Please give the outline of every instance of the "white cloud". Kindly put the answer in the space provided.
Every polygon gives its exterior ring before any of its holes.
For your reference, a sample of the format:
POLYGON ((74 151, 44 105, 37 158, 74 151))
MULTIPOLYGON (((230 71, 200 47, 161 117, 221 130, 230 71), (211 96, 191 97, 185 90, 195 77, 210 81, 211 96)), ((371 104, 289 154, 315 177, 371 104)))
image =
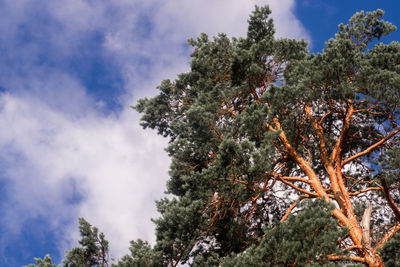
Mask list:
POLYGON ((160 32, 167 32, 177 36, 177 38, 187 37, 196 37, 201 31, 213 36, 221 32, 226 33, 231 36, 245 36, 247 29, 247 20, 249 15, 253 10, 255 5, 263 5, 268 4, 272 10, 272 16, 275 20, 278 35, 288 37, 306 37, 307 33, 292 13, 295 4, 295 0, 273 0, 267 1, 263 0, 243 1, 220 0, 216 1, 192 0, 193 1, 178 0, 176 1, 164 1, 160 8, 161 12, 160 16, 156 16, 157 24, 160 25, 160 32), (164 23, 169 20, 171 23, 164 23))
POLYGON ((10 200, 13 204, 7 212, 15 221, 9 227, 21 227, 18 215, 22 212, 26 217, 48 215, 55 224, 61 223, 66 216, 76 216, 76 212, 97 225, 106 232, 115 251, 126 251, 129 239, 140 238, 154 240, 150 218, 155 217, 154 200, 159 198, 164 190, 164 183, 167 175, 166 171, 169 161, 163 149, 167 142, 152 132, 140 130, 136 113, 127 110, 117 116, 102 117, 92 116, 76 119, 71 119, 58 112, 43 105, 39 106, 28 98, 18 98, 5 93, 1 97, 1 106, 0 125, 9 125, 8 130, 1 133, 0 144, 5 158, 8 152, 13 151, 19 154, 18 166, 13 166, 13 161, 6 163, 7 173, 13 184, 9 189, 14 191, 10 200), (68 186, 68 181, 75 181, 78 186, 78 190, 83 198, 78 208, 68 203, 69 194, 73 193, 68 186))
MULTIPOLYGON (((11 229, 17 232, 24 219, 42 215, 49 216, 52 225, 56 228, 72 217, 83 216, 100 228, 110 240, 114 255, 119 256, 127 251, 129 239, 143 238, 154 241, 153 226, 149 218, 157 216, 154 201, 162 196, 165 186, 169 161, 163 149, 167 141, 155 135, 155 131, 143 131, 139 125, 139 115, 127 107, 138 97, 154 94, 156 85, 164 78, 173 78, 177 73, 187 70, 188 51, 185 42, 188 37, 196 37, 201 31, 213 36, 219 32, 225 32, 232 36, 244 36, 246 31, 246 21, 254 5, 270 4, 279 36, 308 37, 307 33, 293 14, 294 0, 269 1, 223 0, 162 1, 158 0, 124 1, 107 1, 61 0, 56 2, 40 1, 33 4, 29 1, 7 1, 3 3, 0 21, 0 30, 9 52, 11 62, 19 62, 13 67, 0 62, 0 71, 11 73, 7 68, 20 71, 13 75, 0 74, 0 86, 6 87, 9 93, 0 94, 0 125, 7 125, 0 133, 1 159, 11 183, 8 188, 11 206, 6 211, 9 216, 4 218, 11 229), (106 56, 119 67, 115 71, 123 75, 125 93, 121 97, 121 102, 125 108, 117 113, 110 112, 107 116, 100 112, 105 105, 103 100, 95 100, 87 94, 87 90, 75 75, 66 69, 55 69, 37 62, 42 53, 47 53, 59 63, 80 55, 76 49, 84 45, 88 37, 97 31, 104 36, 101 53, 106 56), (19 45, 15 32, 20 24, 32 29, 46 23, 33 21, 36 12, 43 12, 50 23, 46 29, 46 45, 40 42, 43 38, 35 36, 40 41, 19 45), (83 198, 78 204, 68 202, 76 189, 83 198)), ((77 239, 75 225, 69 225, 61 231, 63 249, 77 239)))

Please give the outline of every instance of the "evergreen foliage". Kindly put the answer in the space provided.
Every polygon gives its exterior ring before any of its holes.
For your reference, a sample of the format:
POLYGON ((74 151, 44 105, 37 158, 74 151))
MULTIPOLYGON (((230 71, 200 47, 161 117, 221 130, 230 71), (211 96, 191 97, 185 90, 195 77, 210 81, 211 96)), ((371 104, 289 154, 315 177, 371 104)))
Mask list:
MULTIPOLYGON (((174 197, 157 201, 157 207, 162 217, 154 220, 157 240, 154 247, 140 240, 131 242, 130 254, 122 258, 115 266, 178 266, 184 264, 192 266, 356 266, 362 264, 369 266, 396 266, 398 262, 400 219, 400 180, 398 175, 400 163, 399 133, 400 129, 400 45, 397 41, 389 44, 378 43, 379 39, 397 28, 382 19, 383 10, 356 13, 346 25, 340 24, 338 33, 326 43, 326 47, 320 54, 309 53, 306 41, 274 37, 274 28, 268 7, 257 7, 250 16, 247 37, 229 39, 224 33, 210 39, 205 33, 188 43, 195 48, 191 55, 190 72, 179 74, 175 81, 164 80, 158 88, 160 93, 151 99, 141 99, 135 107, 142 115, 142 127, 155 129, 170 140, 167 151, 172 161, 167 189, 174 197)), ((89 225, 81 229, 83 247, 74 249, 67 253, 67 261, 76 262, 81 258, 89 266, 101 266, 96 260, 107 255, 108 245, 105 241, 99 242, 97 230, 89 225)))
POLYGON ((135 241, 131 241, 130 251, 131 253, 130 255, 126 255, 116 264, 111 265, 114 267, 143 267, 158 266, 162 266, 161 253, 152 249, 150 245, 146 242, 139 240, 135 241))
POLYGON ((84 218, 79 218, 79 229, 81 237, 79 243, 81 246, 72 248, 71 250, 66 252, 66 258, 63 262, 65 267, 104 267, 108 266, 108 242, 105 238, 104 233, 99 233, 97 228, 91 226, 84 218))
POLYGON ((154 249, 161 250, 166 260, 163 264, 175 266, 177 262, 208 265, 269 266, 320 264, 327 260, 340 264, 352 262, 376 266, 384 265, 378 250, 399 229, 398 152, 395 144, 399 141, 400 95, 400 46, 398 42, 383 44, 376 41, 395 30, 395 26, 382 20, 383 10, 356 13, 346 25, 340 23, 338 33, 326 43, 326 48, 319 54, 309 53, 306 42, 290 39, 275 39, 273 24, 268 7, 256 7, 250 17, 247 37, 230 39, 222 33, 211 40, 204 33, 196 40, 189 40, 195 51, 191 54, 190 71, 179 75, 175 81, 164 80, 159 87, 160 93, 153 98, 140 100, 135 108, 143 114, 142 127, 154 129, 171 140, 167 150, 172 160, 168 192, 176 196, 172 204, 163 206, 161 219, 157 220, 157 243, 154 249), (310 206, 296 206, 305 199, 322 199, 335 205, 328 218, 320 213, 327 209, 319 201, 310 206), (181 219, 164 229, 165 221, 173 221, 174 213, 181 219), (375 206, 371 216, 364 212, 369 205, 375 206), (347 236, 341 236, 341 231, 346 228, 350 230, 347 236), (311 235, 312 229, 322 233, 316 236, 311 235), (299 214, 287 216, 297 209, 299 214), (191 217, 199 212, 197 221, 191 217), (333 226, 323 228, 319 223, 333 226), (169 231, 176 233, 168 236, 169 231))
POLYGON ((332 208, 334 207, 321 200, 302 204, 304 209, 295 216, 291 214, 286 221, 277 225, 273 228, 268 229, 258 245, 248 248, 245 253, 238 254, 223 261, 222 266, 304 266, 312 265, 317 266, 327 266, 327 260, 323 257, 334 253, 339 254, 343 253, 337 248, 336 243, 339 236, 344 237, 347 233, 347 229, 340 229, 336 221, 331 215, 332 208))
POLYGON ((47 254, 43 259, 39 258, 35 258, 36 264, 30 264, 27 266, 24 267, 59 267, 52 262, 52 258, 47 254))
MULTIPOLYGON (((108 242, 105 238, 104 233, 99 233, 98 228, 94 227, 83 218, 79 218, 79 228, 81 239, 79 242, 80 246, 72 248, 72 249, 66 252, 65 259, 63 262, 63 267, 104 267, 108 266, 109 259, 108 258, 109 248, 108 242)), ((44 259, 35 258, 36 264, 31 264, 25 267, 61 267, 61 265, 56 266, 49 255, 46 255, 44 259)))
POLYGON ((382 258, 385 263, 387 267, 393 267, 400 266, 400 233, 396 233, 394 237, 392 239, 385 243, 381 251, 382 255, 382 258))

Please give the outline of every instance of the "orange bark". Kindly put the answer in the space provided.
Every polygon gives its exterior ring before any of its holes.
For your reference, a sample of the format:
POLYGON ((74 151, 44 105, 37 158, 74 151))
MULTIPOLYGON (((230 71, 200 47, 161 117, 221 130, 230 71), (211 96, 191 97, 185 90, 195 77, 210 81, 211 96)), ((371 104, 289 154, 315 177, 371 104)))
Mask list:
MULTIPOLYGON (((400 211, 397 207, 393 207, 389 192, 387 187, 378 185, 372 186, 371 182, 368 187, 355 192, 348 188, 347 180, 350 177, 344 177, 342 169, 345 165, 358 158, 370 153, 375 149, 383 145, 391 138, 400 132, 400 127, 385 137, 383 136, 375 143, 366 149, 346 159, 343 159, 343 150, 346 142, 346 138, 354 138, 353 135, 348 137, 353 115, 361 110, 355 110, 356 103, 348 100, 346 106, 346 111, 340 112, 343 116, 343 123, 329 156, 327 140, 324 132, 323 121, 333 110, 328 111, 318 119, 313 114, 311 106, 304 105, 305 116, 301 123, 302 125, 308 118, 313 128, 315 129, 318 140, 321 160, 330 182, 329 188, 324 188, 320 179, 311 164, 311 154, 304 144, 304 137, 301 135, 300 128, 294 145, 289 141, 281 124, 277 117, 273 118, 273 124, 265 123, 265 125, 270 131, 279 132, 278 138, 280 142, 276 143, 276 147, 283 157, 290 158, 296 162, 298 167, 303 171, 305 177, 293 177, 280 175, 277 169, 271 175, 277 180, 289 186, 299 192, 304 193, 300 199, 307 197, 317 197, 323 199, 328 202, 336 201, 339 206, 332 211, 333 216, 338 220, 340 225, 349 229, 349 237, 353 243, 342 249, 354 251, 357 255, 347 256, 330 255, 328 258, 333 261, 344 260, 351 260, 364 263, 369 266, 384 266, 380 256, 376 249, 380 247, 398 231, 400 231, 400 224, 397 224, 389 230, 375 248, 371 246, 370 242, 365 242, 370 237, 365 235, 369 232, 364 229, 364 238, 363 231, 353 209, 351 198, 372 190, 379 190, 384 192, 389 204, 395 213, 396 217, 400 216, 400 211), (301 138, 300 144, 309 155, 308 159, 304 158, 297 150, 301 138), (307 189, 297 186, 297 183, 302 183, 309 186, 307 189)), ((280 221, 284 221, 297 205, 297 201, 290 206, 280 221)), ((368 182, 361 182, 367 185, 368 182)))
MULTIPOLYGON (((349 259, 367 264, 369 266, 384 266, 379 254, 375 248, 367 247, 363 244, 363 232, 353 210, 349 192, 344 182, 342 171, 342 167, 351 160, 367 153, 390 138, 389 136, 367 149, 367 152, 362 152, 342 162, 342 155, 343 145, 347 135, 351 122, 351 118, 354 113, 354 105, 349 100, 349 105, 340 135, 329 158, 326 146, 323 125, 312 117, 311 107, 306 106, 305 110, 313 125, 318 135, 322 161, 329 176, 331 189, 334 193, 340 195, 342 201, 338 201, 340 208, 333 209, 333 214, 343 226, 348 226, 350 237, 353 243, 352 247, 356 248, 356 250, 359 256, 350 256, 344 257, 331 255, 330 260, 340 260, 349 259)), ((316 195, 320 198, 324 198, 327 202, 331 202, 330 196, 328 196, 317 175, 312 168, 309 161, 306 161, 296 150, 288 140, 284 132, 278 119, 273 118, 274 126, 268 125, 269 129, 275 131, 280 130, 279 139, 283 145, 288 156, 294 160, 305 174, 307 179, 300 177, 281 177, 281 181, 298 191, 305 193, 310 196, 316 195), (288 181, 298 181, 308 183, 315 192, 315 193, 299 188, 288 181)), ((290 212, 294 209, 297 203, 293 203, 281 220, 285 220, 290 212)), ((380 190, 379 186, 374 188, 380 190)), ((389 135, 394 136, 395 132, 389 135)), ((372 189, 362 191, 365 192, 372 189)))

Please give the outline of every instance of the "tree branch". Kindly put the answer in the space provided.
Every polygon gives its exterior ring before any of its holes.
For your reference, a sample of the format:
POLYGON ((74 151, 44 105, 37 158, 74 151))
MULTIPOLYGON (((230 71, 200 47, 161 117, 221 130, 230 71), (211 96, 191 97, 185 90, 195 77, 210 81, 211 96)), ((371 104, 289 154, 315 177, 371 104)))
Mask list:
POLYGON ((282 176, 281 176, 279 177, 288 181, 298 181, 303 182, 309 184, 310 184, 310 182, 307 178, 299 177, 282 176))
POLYGON ((389 187, 385 179, 385 178, 381 177, 383 178, 380 179, 382 183, 384 196, 393 212, 398 222, 400 223, 400 211, 396 204, 395 203, 390 195, 389 187))
POLYGON ((309 196, 307 195, 304 195, 300 196, 298 200, 293 203, 286 212, 285 214, 280 221, 281 222, 285 221, 294 208, 296 207, 299 202, 305 198, 309 198, 309 196))
POLYGON ((379 187, 371 187, 363 189, 362 189, 358 191, 354 192, 350 192, 349 195, 352 196, 356 196, 360 194, 361 193, 362 193, 373 190, 380 190, 378 191, 383 190, 379 187))
POLYGON ((338 255, 328 255, 327 258, 328 260, 333 261, 351 260, 358 262, 366 263, 366 259, 363 257, 356 256, 338 255))
POLYGON ((365 155, 369 153, 374 149, 385 143, 388 140, 398 133, 400 130, 400 128, 397 129, 391 133, 389 135, 378 142, 372 145, 363 151, 356 154, 344 160, 342 166, 346 165, 347 164, 353 160, 365 155))
POLYGON ((320 142, 321 158, 325 166, 326 169, 329 164, 329 160, 327 154, 327 150, 324 135, 322 126, 316 121, 311 112, 312 108, 308 106, 306 106, 305 109, 306 112, 311 121, 314 128, 317 132, 320 142))
POLYGON ((390 228, 377 244, 376 247, 378 248, 382 248, 384 244, 392 238, 400 229, 400 223, 396 223, 395 225, 390 228))
POLYGON ((311 121, 313 126, 316 131, 319 138, 320 144, 320 153, 321 159, 325 168, 329 175, 330 179, 331 185, 333 192, 335 192, 339 191, 339 187, 336 176, 334 168, 331 161, 329 160, 325 140, 324 132, 323 128, 320 123, 318 123, 312 115, 311 110, 312 112, 312 108, 308 106, 305 106, 305 111, 308 115, 311 121))
POLYGON ((280 176, 278 176, 278 179, 287 185, 300 192, 304 194, 305 194, 315 197, 319 197, 319 195, 317 193, 306 190, 299 187, 295 185, 294 184, 287 181, 282 177, 280 176))
POLYGON ((340 135, 332 151, 331 158, 331 162, 333 162, 333 163, 338 160, 338 157, 341 156, 341 152, 343 144, 344 141, 347 135, 350 125, 351 118, 354 113, 354 107, 350 100, 350 106, 347 111, 347 114, 344 120, 342 130, 340 135))

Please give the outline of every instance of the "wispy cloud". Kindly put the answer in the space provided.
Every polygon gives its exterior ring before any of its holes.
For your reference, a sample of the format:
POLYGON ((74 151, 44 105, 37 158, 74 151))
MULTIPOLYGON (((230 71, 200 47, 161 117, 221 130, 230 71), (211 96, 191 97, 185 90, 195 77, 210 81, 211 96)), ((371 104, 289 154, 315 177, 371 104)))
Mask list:
POLYGON ((188 48, 185 44, 187 38, 197 36, 201 31, 213 35, 223 31, 232 36, 240 36, 245 34, 248 15, 256 4, 270 3, 276 23, 278 36, 309 37, 293 14, 294 1, 285 0, 275 1, 221 0, 163 1, 159 0, 111 1, 62 0, 58 1, 10 1, 0 3, 0 87, 4 89, 0 96, 0 136, 2 179, 7 182, 7 196, 0 224, 15 234, 19 232, 25 221, 36 216, 46 216, 53 227, 59 230, 60 250, 76 241, 75 219, 79 216, 84 216, 105 232, 110 241, 114 256, 119 256, 127 251, 129 240, 139 238, 154 240, 153 226, 149 218, 157 216, 154 201, 162 196, 167 178, 169 161, 163 149, 167 142, 150 131, 143 131, 138 124, 140 116, 127 107, 139 97, 154 94, 154 89, 162 78, 174 78, 177 73, 187 70, 188 48), (101 79, 105 79, 107 93, 103 95, 117 98, 120 109, 110 108, 110 98, 100 97, 97 88, 101 79), (116 93, 111 91, 114 85, 120 87, 116 93))

